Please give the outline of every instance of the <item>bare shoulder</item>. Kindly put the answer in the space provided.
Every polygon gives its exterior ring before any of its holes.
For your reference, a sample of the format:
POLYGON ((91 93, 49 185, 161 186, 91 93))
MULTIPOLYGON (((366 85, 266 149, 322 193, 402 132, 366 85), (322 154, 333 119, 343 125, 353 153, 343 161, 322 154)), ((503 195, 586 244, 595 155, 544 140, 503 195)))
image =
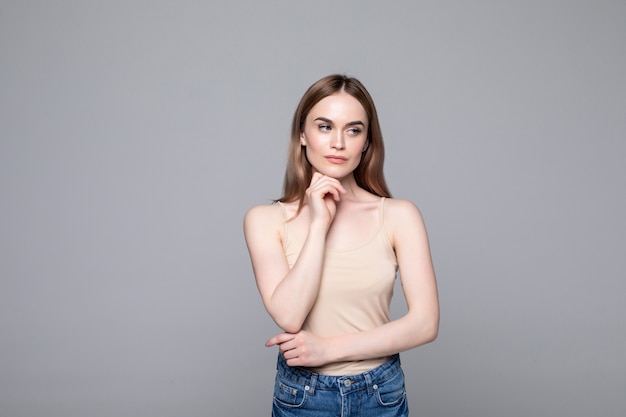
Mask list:
POLYGON ((422 216, 418 207, 412 202, 408 200, 389 198, 385 200, 385 222, 398 223, 402 223, 409 220, 422 220, 422 216))
POLYGON ((270 220, 274 218, 278 218, 282 219, 283 215, 283 209, 279 203, 271 203, 273 204, 268 204, 253 206, 246 212, 244 220, 246 221, 251 220, 270 220))
POLYGON ((426 233, 424 222, 419 208, 412 202, 408 200, 390 198, 385 200, 384 221, 386 227, 391 236, 394 241, 400 236, 408 234, 421 235, 426 233))
POLYGON ((247 211, 244 217, 244 228, 246 232, 252 229, 264 228, 266 231, 268 227, 270 228, 274 228, 284 223, 284 208, 278 203, 273 203, 275 204, 258 205, 251 208, 247 211))

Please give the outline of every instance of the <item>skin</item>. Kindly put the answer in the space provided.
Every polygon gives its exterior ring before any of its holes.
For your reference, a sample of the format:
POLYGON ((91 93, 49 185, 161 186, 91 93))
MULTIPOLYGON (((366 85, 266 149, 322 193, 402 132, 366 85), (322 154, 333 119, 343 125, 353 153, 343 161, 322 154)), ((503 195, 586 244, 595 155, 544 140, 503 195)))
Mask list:
MULTIPOLYGON (((316 299, 320 286, 325 248, 349 248, 363 242, 375 232, 380 198, 359 187, 352 174, 360 162, 362 153, 367 146, 367 115, 358 100, 346 93, 341 92, 324 98, 313 107, 307 116, 300 139, 314 170, 302 212, 290 221, 290 227, 295 233, 306 237, 301 253, 290 270, 283 250, 284 214, 280 205, 264 205, 251 208, 244 218, 244 230, 258 288, 267 311, 283 331, 267 340, 266 347, 278 346, 289 366, 316 367, 339 361, 352 361, 389 356, 433 341, 437 337, 439 321, 439 308, 436 281, 432 263, 427 234, 421 214, 414 204, 406 200, 386 199, 383 219, 397 258, 403 291, 407 304, 407 315, 372 330, 325 339, 301 328, 316 299)), ((296 214, 297 202, 284 204, 289 218, 296 214)))

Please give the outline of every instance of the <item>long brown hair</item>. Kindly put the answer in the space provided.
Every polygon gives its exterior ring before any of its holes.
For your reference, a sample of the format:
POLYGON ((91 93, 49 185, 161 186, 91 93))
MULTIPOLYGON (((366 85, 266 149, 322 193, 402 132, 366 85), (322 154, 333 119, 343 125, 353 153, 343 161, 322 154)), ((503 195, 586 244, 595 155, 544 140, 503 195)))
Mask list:
POLYGON ((362 156, 361 162, 355 170, 354 175, 357 185, 371 193, 383 197, 391 197, 383 175, 384 153, 384 144, 376 109, 372 98, 364 86, 355 78, 337 74, 324 77, 310 86, 301 99, 293 117, 287 165, 283 185, 283 196, 275 201, 282 202, 299 202, 298 213, 302 207, 306 190, 309 186, 313 172, 311 164, 307 160, 304 147, 299 140, 306 118, 312 107, 325 97, 341 92, 347 93, 357 99, 363 107, 368 117, 367 147, 362 156))

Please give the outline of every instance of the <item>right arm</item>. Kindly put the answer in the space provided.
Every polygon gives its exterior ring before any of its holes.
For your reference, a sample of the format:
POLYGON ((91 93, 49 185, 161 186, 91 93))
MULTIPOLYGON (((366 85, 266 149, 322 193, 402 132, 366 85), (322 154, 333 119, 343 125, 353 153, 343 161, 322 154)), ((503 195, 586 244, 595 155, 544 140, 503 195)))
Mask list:
POLYGON ((288 333, 298 333, 317 297, 320 285, 325 251, 326 235, 334 216, 336 208, 335 202, 339 200, 339 194, 345 192, 337 180, 315 173, 307 193, 311 219, 306 239, 296 262, 290 270, 284 253, 280 231, 284 228, 284 219, 281 208, 276 205, 270 206, 258 206, 249 210, 244 219, 244 231, 256 281, 264 306, 272 318, 281 329, 288 333))

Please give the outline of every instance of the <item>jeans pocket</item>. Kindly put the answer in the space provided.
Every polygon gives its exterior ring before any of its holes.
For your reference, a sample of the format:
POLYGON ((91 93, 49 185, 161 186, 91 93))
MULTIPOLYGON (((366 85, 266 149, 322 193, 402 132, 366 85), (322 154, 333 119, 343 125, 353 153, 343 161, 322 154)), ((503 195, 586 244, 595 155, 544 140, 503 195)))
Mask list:
POLYGON ((305 387, 294 382, 278 374, 276 378, 274 390, 274 402, 278 405, 293 408, 302 407, 306 398, 306 392, 305 387))
POLYGON ((377 384, 376 395, 378 403, 382 406, 389 407, 401 404, 406 398, 406 393, 404 379, 404 374, 400 368, 392 377, 382 382, 377 384))

